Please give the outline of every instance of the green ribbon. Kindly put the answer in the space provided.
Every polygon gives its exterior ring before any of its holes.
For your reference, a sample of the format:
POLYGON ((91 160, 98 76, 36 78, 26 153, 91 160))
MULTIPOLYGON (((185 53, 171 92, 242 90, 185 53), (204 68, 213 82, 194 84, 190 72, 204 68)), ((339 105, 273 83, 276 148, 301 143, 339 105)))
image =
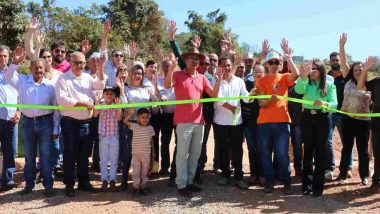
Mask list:
MULTIPOLYGON (((133 103, 123 104, 103 105, 99 105, 95 106, 95 109, 108 109, 125 108, 148 107, 154 106, 173 105, 196 103, 212 102, 234 100, 247 99, 251 98, 256 99, 267 99, 271 97, 271 95, 259 95, 257 96, 242 96, 228 97, 210 98, 206 98, 191 100, 183 100, 165 101, 155 102, 133 103)), ((20 104, 0 104, 0 107, 12 107, 24 109, 31 109, 54 110, 86 110, 86 107, 74 107, 54 106, 42 105, 20 104)), ((329 112, 336 113, 344 114, 349 116, 364 117, 380 117, 380 113, 353 113, 341 111, 327 106, 321 106, 324 110, 329 112)), ((312 105, 315 103, 312 101, 281 96, 277 96, 279 99, 302 104, 308 105, 312 105)), ((234 122, 238 117, 234 118, 234 122)))

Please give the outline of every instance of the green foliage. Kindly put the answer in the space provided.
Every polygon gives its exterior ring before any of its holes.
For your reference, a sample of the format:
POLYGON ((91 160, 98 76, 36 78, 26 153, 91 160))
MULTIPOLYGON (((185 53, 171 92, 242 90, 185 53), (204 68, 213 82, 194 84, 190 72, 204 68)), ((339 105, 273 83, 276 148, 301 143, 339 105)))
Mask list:
MULTIPOLYGON (((200 49, 201 52, 206 52, 210 53, 213 52, 220 53, 220 41, 222 37, 225 30, 224 26, 227 19, 227 15, 218 9, 207 14, 205 18, 196 12, 192 10, 188 11, 188 19, 185 23, 189 29, 191 33, 199 35, 202 40, 202 43, 200 49)), ((237 39, 237 35, 232 34, 232 39, 236 44, 237 39)))
MULTIPOLYGON (((157 3, 151 0, 111 0, 106 7, 103 4, 102 8, 106 18, 111 20, 114 33, 111 38, 111 40, 119 34, 125 42, 129 42, 134 41, 138 43, 139 55, 145 57, 154 58, 162 47, 163 40, 168 38, 163 37, 165 34, 163 24, 164 23, 163 16, 163 12, 159 10, 159 7, 157 3)), ((120 38, 116 39, 120 42, 120 38)), ((111 44, 114 41, 110 41, 111 44)))
POLYGON ((23 43, 23 35, 26 31, 27 17, 25 11, 25 6, 21 0, 1 0, 0 3, 0 43, 8 46, 13 49, 23 43))

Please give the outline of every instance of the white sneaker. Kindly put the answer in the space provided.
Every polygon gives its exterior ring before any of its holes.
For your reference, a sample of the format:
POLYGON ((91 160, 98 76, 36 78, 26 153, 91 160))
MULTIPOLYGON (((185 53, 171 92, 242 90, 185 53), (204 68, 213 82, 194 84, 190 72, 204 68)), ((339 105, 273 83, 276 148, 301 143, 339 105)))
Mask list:
POLYGON ((325 180, 328 181, 332 181, 333 179, 333 171, 327 170, 325 172, 325 180))

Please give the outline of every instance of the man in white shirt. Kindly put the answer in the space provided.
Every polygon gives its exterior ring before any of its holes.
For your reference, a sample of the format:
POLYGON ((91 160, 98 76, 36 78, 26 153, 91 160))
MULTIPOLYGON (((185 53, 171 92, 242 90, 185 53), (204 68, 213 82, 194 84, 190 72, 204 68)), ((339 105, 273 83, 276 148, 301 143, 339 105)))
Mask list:
MULTIPOLYGON (((43 177, 43 184, 45 188, 44 193, 46 197, 54 196, 53 185, 54 180, 52 174, 53 163, 52 154, 52 140, 58 139, 59 115, 58 111, 39 109, 26 109, 21 109, 22 115, 22 138, 25 148, 25 161, 24 174, 26 185, 21 193, 22 195, 31 193, 35 185, 36 175, 36 152, 38 147, 41 169, 41 173, 43 177)), ((19 104, 47 105, 56 105, 54 87, 51 82, 44 78, 45 67, 44 66, 44 59, 32 60, 30 67, 31 75, 26 75, 20 74, 16 71, 19 65, 24 59, 26 54, 22 48, 17 48, 14 52, 14 58, 13 62, 5 72, 4 77, 5 81, 14 87, 19 93, 19 104)))
POLYGON ((85 56, 80 52, 75 52, 71 54, 71 70, 60 76, 57 82, 55 90, 58 104, 67 107, 72 107, 81 106, 87 108, 87 110, 61 110, 62 117, 61 122, 64 144, 64 182, 66 186, 65 191, 66 196, 71 197, 75 196, 74 188, 75 182, 75 164, 77 167, 78 189, 91 192, 96 192, 95 188, 89 183, 88 164, 88 152, 90 140, 89 133, 89 124, 94 108, 94 90, 102 90, 105 86, 104 66, 106 59, 105 53, 102 55, 97 66, 99 75, 95 78, 88 74, 84 73, 85 63, 86 65, 85 56))

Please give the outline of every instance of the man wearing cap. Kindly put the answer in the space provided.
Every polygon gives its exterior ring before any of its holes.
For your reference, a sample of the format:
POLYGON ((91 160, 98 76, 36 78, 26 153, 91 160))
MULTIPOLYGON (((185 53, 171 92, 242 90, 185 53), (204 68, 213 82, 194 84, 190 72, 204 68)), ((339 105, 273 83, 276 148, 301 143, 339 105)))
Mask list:
MULTIPOLYGON (((289 129, 290 117, 287 108, 287 102, 284 100, 280 100, 277 96, 288 96, 288 86, 299 77, 299 72, 292 60, 291 55, 292 53, 289 48, 283 48, 284 50, 288 50, 285 54, 285 59, 290 66, 291 73, 283 74, 278 73, 282 70, 283 61, 279 53, 273 51, 268 53, 265 59, 266 63, 265 64, 268 70, 268 74, 257 81, 256 85, 259 95, 271 95, 271 98, 259 100, 260 109, 257 121, 258 127, 259 145, 261 169, 266 180, 264 191, 266 193, 272 193, 274 190, 274 173, 272 159, 272 152, 273 150, 278 163, 279 178, 284 184, 283 194, 292 194, 291 185, 288 151, 290 131, 289 129)), ((287 45, 287 40, 285 44, 287 45)))
MULTIPOLYGON (((201 152, 204 127, 204 120, 202 112, 202 103, 193 103, 191 104, 176 105, 174 113, 174 122, 178 139, 176 159, 176 169, 177 173, 176 182, 179 194, 185 197, 192 197, 192 192, 197 192, 202 190, 201 188, 193 184, 193 179, 195 175, 198 160, 201 152)), ((197 48, 191 48, 189 52, 184 54, 181 56, 186 65, 185 69, 178 72, 174 72, 177 62, 173 58, 169 62, 170 66, 168 74, 166 75, 164 84, 165 88, 175 87, 174 88, 176 100, 188 100, 201 99, 204 91, 211 96, 209 97, 217 97, 223 73, 219 72, 213 77, 217 80, 214 88, 211 87, 210 83, 205 76, 198 73, 198 70, 200 59, 204 59, 204 55, 200 54, 197 48)))
POLYGON ((75 193, 73 188, 75 184, 75 166, 77 166, 77 175, 79 184, 77 189, 92 192, 96 191, 89 181, 88 166, 89 129, 89 124, 93 111, 95 98, 93 91, 96 90, 102 90, 105 86, 104 63, 105 65, 106 57, 103 53, 97 65, 98 73, 97 71, 98 76, 94 78, 83 72, 85 67, 85 56, 79 52, 75 52, 71 54, 71 69, 67 72, 58 78, 55 90, 58 104, 67 107, 74 107, 79 106, 87 108, 87 110, 61 110, 61 124, 64 142, 64 174, 65 192, 66 196, 73 197, 75 193))

